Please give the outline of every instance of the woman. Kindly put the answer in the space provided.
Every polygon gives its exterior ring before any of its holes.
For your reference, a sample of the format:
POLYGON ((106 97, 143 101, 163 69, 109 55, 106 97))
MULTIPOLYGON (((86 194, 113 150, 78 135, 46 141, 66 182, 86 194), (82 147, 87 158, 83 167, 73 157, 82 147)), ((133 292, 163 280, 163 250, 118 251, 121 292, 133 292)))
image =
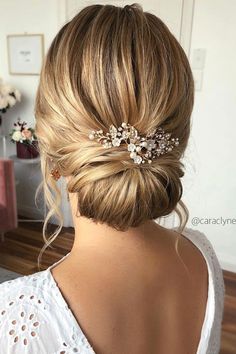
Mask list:
POLYGON ((31 353, 162 354, 187 354, 204 353, 215 354, 219 352, 224 290, 222 272, 211 244, 201 232, 185 228, 188 213, 181 199, 183 170, 181 159, 187 145, 190 131, 190 120, 194 99, 194 87, 192 73, 186 55, 178 42, 159 18, 142 10, 141 6, 134 4, 123 8, 107 5, 87 6, 59 31, 49 49, 42 71, 36 101, 36 130, 39 140, 45 193, 50 210, 44 225, 45 248, 56 238, 61 229, 62 219, 59 208, 60 197, 56 182, 62 176, 66 178, 75 231, 75 240, 71 251, 48 269, 1 284, 1 335, 0 345, 2 353, 31 353), (166 229, 154 221, 174 211, 180 216, 180 228, 166 229), (47 241, 46 224, 54 213, 58 216, 60 223, 57 231, 47 241))

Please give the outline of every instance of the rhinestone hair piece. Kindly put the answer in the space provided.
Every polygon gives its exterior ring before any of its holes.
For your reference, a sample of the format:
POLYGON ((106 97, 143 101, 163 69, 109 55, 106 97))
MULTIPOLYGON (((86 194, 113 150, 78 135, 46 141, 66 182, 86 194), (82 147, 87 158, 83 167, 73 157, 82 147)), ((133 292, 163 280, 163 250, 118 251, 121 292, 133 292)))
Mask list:
POLYGON ((179 145, 179 138, 171 138, 171 134, 166 132, 160 127, 148 133, 145 137, 141 137, 136 129, 128 123, 123 122, 121 126, 117 128, 113 125, 110 125, 109 131, 104 136, 103 130, 91 131, 89 135, 89 139, 93 140, 95 139, 102 144, 104 148, 109 148, 116 147, 120 146, 123 141, 127 144, 127 149, 130 153, 131 160, 132 158, 135 164, 139 164, 147 162, 151 164, 153 159, 171 151, 175 146, 179 145))

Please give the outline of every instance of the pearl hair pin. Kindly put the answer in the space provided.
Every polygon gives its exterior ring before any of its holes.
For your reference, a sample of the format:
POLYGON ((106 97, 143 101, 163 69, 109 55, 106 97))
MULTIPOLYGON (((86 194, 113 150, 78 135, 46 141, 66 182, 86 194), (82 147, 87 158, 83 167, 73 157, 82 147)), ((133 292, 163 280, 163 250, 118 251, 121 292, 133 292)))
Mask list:
POLYGON ((110 125, 109 131, 104 136, 103 130, 91 131, 89 135, 89 139, 93 140, 95 139, 102 144, 104 148, 109 148, 116 147, 120 146, 123 140, 127 145, 127 149, 130 153, 131 160, 132 158, 135 164, 139 164, 147 162, 151 164, 153 159, 169 152, 176 146, 179 145, 179 138, 171 138, 171 134, 166 132, 160 127, 153 131, 148 133, 145 137, 139 136, 137 129, 136 129, 128 123, 123 122, 121 126, 117 128, 113 125, 110 125))

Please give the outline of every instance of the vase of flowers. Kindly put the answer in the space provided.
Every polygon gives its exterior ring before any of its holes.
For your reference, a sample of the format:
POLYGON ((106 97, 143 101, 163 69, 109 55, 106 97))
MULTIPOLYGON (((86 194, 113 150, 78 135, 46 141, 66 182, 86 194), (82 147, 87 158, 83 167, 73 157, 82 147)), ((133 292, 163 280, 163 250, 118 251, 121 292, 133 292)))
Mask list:
POLYGON ((17 102, 21 100, 21 95, 19 91, 8 84, 4 84, 2 79, 0 77, 0 135, 4 135, 2 124, 2 115, 7 112, 8 109, 14 106, 17 102))
POLYGON ((27 126, 27 123, 23 121, 23 123, 18 117, 18 121, 14 124, 14 129, 11 130, 10 137, 12 142, 16 143, 16 149, 17 157, 19 158, 26 159, 30 159, 35 158, 39 156, 38 143, 37 138, 35 134, 35 130, 32 128, 27 126))

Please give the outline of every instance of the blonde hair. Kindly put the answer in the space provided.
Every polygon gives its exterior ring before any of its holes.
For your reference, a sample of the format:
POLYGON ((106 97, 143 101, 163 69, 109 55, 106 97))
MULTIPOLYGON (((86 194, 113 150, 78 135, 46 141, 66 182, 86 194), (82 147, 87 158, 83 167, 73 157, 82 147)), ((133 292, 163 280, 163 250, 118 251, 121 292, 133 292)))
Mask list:
POLYGON ((184 174, 181 158, 187 145, 190 131, 190 118, 194 101, 194 81, 187 57, 181 46, 165 24, 156 16, 143 10, 139 4, 122 7, 110 5, 94 5, 85 7, 70 21, 61 28, 51 44, 43 64, 35 103, 36 131, 39 140, 44 192, 49 211, 45 220, 43 229, 44 249, 58 236, 63 224, 63 219, 60 209, 61 197, 56 182, 49 176, 51 168, 56 166, 62 176, 71 176, 67 186, 68 192, 77 194, 79 214, 100 223, 104 223, 123 232, 130 227, 136 227, 143 223, 169 214, 175 210, 180 218, 180 231, 185 227, 188 217, 188 210, 181 200, 182 194, 181 178, 184 174), (135 126, 141 135, 160 126, 166 131, 179 138, 179 146, 149 164, 134 164, 125 145, 108 149, 88 138, 89 131, 101 129, 108 131, 110 125, 120 126, 123 121, 135 126), (47 240, 46 231, 48 222, 53 215, 58 218, 58 227, 47 240))

